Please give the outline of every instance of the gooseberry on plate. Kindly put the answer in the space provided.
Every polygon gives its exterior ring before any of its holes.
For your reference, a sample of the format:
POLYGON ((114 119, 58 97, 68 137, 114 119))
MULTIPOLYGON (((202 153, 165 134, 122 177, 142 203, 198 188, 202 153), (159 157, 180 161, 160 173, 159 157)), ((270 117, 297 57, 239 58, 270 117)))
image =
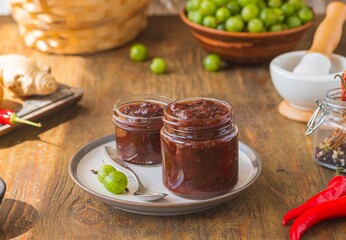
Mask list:
POLYGON ((105 176, 104 181, 104 185, 106 189, 110 192, 115 194, 119 194, 121 193, 127 188, 128 180, 126 176, 123 172, 118 171, 114 171, 109 174, 105 176))
POLYGON ((104 178, 109 174, 112 172, 116 171, 116 170, 113 166, 105 164, 106 165, 102 165, 97 171, 97 177, 99 181, 99 182, 104 183, 104 178))

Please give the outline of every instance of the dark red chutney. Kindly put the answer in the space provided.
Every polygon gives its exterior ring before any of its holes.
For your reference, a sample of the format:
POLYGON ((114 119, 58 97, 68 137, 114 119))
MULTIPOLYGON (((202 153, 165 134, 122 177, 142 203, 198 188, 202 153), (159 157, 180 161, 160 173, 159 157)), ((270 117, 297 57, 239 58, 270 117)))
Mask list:
POLYGON ((121 112, 127 115, 137 117, 147 117, 145 118, 159 117, 163 116, 163 111, 164 105, 146 101, 141 103, 130 104, 122 106, 119 108, 120 112, 121 112))
POLYGON ((162 162, 160 141, 160 130, 163 125, 162 119, 163 113, 163 109, 167 103, 163 102, 155 102, 147 101, 139 102, 126 100, 115 105, 113 120, 115 127, 115 132, 116 148, 122 158, 127 161, 135 164, 148 165, 159 164, 162 162))
POLYGON ((165 187, 172 192, 180 196, 194 198, 206 198, 216 196, 224 193, 232 189, 238 181, 238 128, 233 122, 233 114, 232 107, 227 103, 220 100, 209 98, 194 98, 180 100, 167 105, 164 111, 164 126, 161 130, 161 146, 163 154, 163 182, 165 187))

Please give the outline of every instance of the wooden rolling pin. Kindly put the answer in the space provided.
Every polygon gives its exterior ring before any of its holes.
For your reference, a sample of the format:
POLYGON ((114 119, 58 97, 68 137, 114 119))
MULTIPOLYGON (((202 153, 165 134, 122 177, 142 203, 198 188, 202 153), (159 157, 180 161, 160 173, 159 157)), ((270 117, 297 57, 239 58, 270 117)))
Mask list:
POLYGON ((330 58, 332 54, 338 45, 341 39, 342 35, 343 24, 346 20, 346 4, 341 2, 335 1, 328 4, 326 11, 326 15, 324 19, 320 24, 315 32, 312 45, 307 54, 302 58, 301 62, 297 65, 293 71, 294 73, 314 75, 324 75, 329 74, 331 67, 331 63, 330 58))

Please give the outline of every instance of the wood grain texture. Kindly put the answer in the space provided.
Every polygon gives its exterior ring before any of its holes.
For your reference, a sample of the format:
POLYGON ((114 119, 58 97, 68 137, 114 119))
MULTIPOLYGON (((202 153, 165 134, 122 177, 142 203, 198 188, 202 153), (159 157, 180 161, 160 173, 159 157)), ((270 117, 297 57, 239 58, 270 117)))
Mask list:
MULTIPOLYGON (((287 210, 296 206, 326 186, 334 172, 317 165, 312 161, 312 138, 305 136, 306 125, 291 121, 278 114, 277 106, 282 100, 275 90, 270 78, 268 63, 254 66, 241 66, 225 63, 223 70, 216 73, 206 72, 202 67, 202 59, 206 55, 177 16, 151 16, 147 29, 135 40, 121 48, 96 54, 79 56, 49 55, 25 47, 18 34, 16 26, 10 18, 0 18, 0 31, 3 37, 0 42, 0 54, 17 53, 39 60, 50 66, 58 81, 71 86, 82 87, 85 96, 78 104, 42 119, 42 129, 26 127, 0 138, 0 176, 6 181, 8 189, 0 209, 0 239, 198 239, 288 239, 289 227, 281 226, 281 218, 287 210), (121 97, 141 93, 158 93, 176 99, 197 96, 215 97, 230 102, 234 107, 240 140, 254 148, 261 157, 263 164, 261 176, 246 192, 235 199, 205 212, 189 215, 166 217, 143 216, 124 212, 105 205, 84 192, 73 183, 68 173, 69 161, 81 147, 95 139, 113 133, 113 127, 111 119, 113 104, 121 97), (168 74, 154 75, 149 71, 150 60, 142 63, 132 62, 128 57, 130 45, 138 42, 146 44, 150 51, 150 58, 158 56, 165 58, 168 64, 168 74)), ((346 239, 346 219, 326 222, 315 226, 304 235, 304 239, 346 239)), ((309 49, 316 25, 302 39, 297 49, 309 49)), ((341 55, 346 55, 344 36, 335 52, 341 55)))

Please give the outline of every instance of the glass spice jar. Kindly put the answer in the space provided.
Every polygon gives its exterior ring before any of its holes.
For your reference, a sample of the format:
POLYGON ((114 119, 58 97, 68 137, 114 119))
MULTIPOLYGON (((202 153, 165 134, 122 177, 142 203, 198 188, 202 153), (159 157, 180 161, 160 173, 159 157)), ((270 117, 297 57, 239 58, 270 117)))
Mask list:
POLYGON ((164 108, 168 103, 173 101, 172 99, 164 96, 144 94, 145 95, 136 95, 123 98, 117 101, 114 106, 113 115, 112 119, 115 127, 115 137, 116 149, 120 155, 124 160, 134 164, 149 165, 161 164, 162 160, 160 142, 160 130, 163 125, 162 117, 164 108))
POLYGON ((232 106, 225 102, 217 99, 209 98, 189 98, 173 102, 167 105, 164 110, 164 126, 161 130, 161 139, 163 160, 162 164, 163 178, 163 183, 166 188, 173 193, 182 197, 197 198, 206 198, 220 195, 232 189, 236 184, 238 180, 238 129, 233 120, 233 110, 232 106))
POLYGON ((317 99, 316 102, 318 106, 308 122, 308 128, 306 132, 307 135, 314 133, 313 138, 313 152, 314 154, 313 159, 319 164, 323 166, 334 170, 338 169, 344 172, 346 168, 345 164, 346 158, 346 102, 341 100, 342 91, 340 87, 327 91, 325 99, 317 99))

